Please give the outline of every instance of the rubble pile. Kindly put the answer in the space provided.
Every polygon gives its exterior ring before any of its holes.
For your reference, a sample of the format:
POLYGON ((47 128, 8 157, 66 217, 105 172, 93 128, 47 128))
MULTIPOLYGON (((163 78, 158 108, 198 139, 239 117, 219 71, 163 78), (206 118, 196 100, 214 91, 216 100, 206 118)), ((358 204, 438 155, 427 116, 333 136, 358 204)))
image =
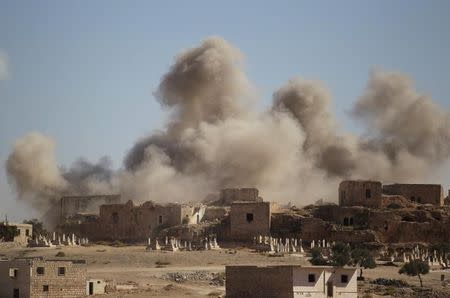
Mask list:
POLYGON ((223 286, 225 283, 225 275, 222 273, 213 273, 205 271, 195 271, 193 272, 171 272, 166 274, 162 276, 162 279, 172 281, 179 283, 190 281, 210 281, 210 285, 217 286, 223 286))

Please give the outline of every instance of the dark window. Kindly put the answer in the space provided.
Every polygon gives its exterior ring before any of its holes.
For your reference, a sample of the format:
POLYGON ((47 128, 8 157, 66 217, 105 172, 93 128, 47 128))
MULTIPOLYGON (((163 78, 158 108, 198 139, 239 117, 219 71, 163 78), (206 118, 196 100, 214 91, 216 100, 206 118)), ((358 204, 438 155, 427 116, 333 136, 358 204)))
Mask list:
POLYGON ((341 201, 344 200, 345 200, 345 196, 346 194, 345 190, 341 190, 340 197, 341 201))
POLYGON ((163 222, 163 218, 162 215, 159 215, 158 222, 160 224, 164 223, 163 222))
POLYGON ((253 221, 254 219, 253 213, 247 213, 246 216, 247 223, 248 221, 249 223, 253 221))
POLYGON ((25 231, 25 235, 28 236, 29 236, 29 230, 27 228, 25 231))
POLYGON ((348 283, 348 275, 341 275, 341 283, 348 283))
POLYGON ((418 203, 422 203, 422 201, 421 197, 418 197, 417 200, 418 203))
POLYGON ((349 221, 349 225, 353 226, 353 218, 350 218, 349 221))
POLYGON ((19 298, 20 294, 19 296, 19 289, 17 288, 16 287, 13 291, 13 298, 19 298))
POLYGON ((37 267, 36 271, 37 275, 44 275, 45 270, 44 267, 37 267))
POLYGON ((58 270, 58 275, 65 275, 65 269, 67 268, 63 267, 59 267, 58 270))
POLYGON ((119 220, 119 216, 117 212, 114 212, 112 215, 112 223, 114 224, 118 224, 119 220))
POLYGON ((370 189, 366 189, 366 198, 371 198, 371 190, 370 189))
POLYGON ((347 217, 345 217, 344 220, 344 226, 348 226, 349 222, 347 217))
POLYGON ((385 221, 384 226, 384 230, 387 231, 388 229, 388 225, 387 221, 385 221))
POLYGON ((316 281, 316 279, 315 274, 308 274, 308 282, 312 283, 316 281))
POLYGON ((413 195, 411 198, 411 201, 415 202, 415 197, 413 195))
POLYGON ((49 286, 47 285, 43 285, 43 292, 48 292, 49 290, 49 286))
POLYGON ((97 284, 100 284, 101 282, 102 281, 97 281, 97 284))

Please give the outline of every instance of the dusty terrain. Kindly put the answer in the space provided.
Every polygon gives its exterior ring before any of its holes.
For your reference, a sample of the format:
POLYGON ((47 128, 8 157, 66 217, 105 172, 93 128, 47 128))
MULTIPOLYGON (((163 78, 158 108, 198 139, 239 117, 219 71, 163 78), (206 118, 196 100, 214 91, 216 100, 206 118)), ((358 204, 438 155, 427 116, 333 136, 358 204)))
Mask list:
MULTIPOLYGON (((88 263, 88 276, 94 278, 101 278, 112 282, 117 286, 117 291, 107 294, 106 297, 215 297, 224 295, 225 289, 220 281, 223 276, 225 265, 240 264, 266 265, 271 264, 289 264, 310 265, 305 258, 293 255, 286 255, 282 257, 269 257, 263 254, 253 252, 246 248, 224 248, 218 251, 170 252, 147 251, 144 246, 132 246, 114 247, 103 245, 94 245, 87 247, 37 248, 22 248, 0 249, 0 257, 24 257, 43 256, 47 258, 85 259, 88 263), (63 252, 65 257, 56 257, 56 254, 63 252), (179 273, 174 276, 170 277, 170 273, 179 273), (183 276, 188 276, 187 280, 183 280, 183 276)), ((360 297, 378 297, 385 293, 384 297, 399 295, 406 298, 413 293, 411 289, 399 291, 389 287, 371 285, 370 280, 380 278, 401 279, 414 286, 419 286, 418 278, 398 274, 398 267, 384 266, 379 266, 370 270, 364 270, 365 282, 360 282, 359 289, 360 297), (369 291, 371 296, 367 295, 369 291)), ((446 291, 440 280, 442 273, 446 280, 450 280, 450 271, 445 272, 437 269, 423 277, 424 285, 441 291, 446 291)), ((448 285, 448 293, 450 298, 450 285, 448 285)))

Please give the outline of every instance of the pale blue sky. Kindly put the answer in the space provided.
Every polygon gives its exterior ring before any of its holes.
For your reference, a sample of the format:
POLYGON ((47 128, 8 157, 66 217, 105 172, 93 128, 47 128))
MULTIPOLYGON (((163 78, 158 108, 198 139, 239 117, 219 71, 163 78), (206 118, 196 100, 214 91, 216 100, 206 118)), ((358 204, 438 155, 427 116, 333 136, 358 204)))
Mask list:
MULTIPOLYGON (((289 78, 296 75, 322 80, 332 91, 336 116, 346 129, 358 132, 358 125, 347 117, 346 112, 365 86, 369 70, 374 66, 405 72, 414 78, 420 91, 430 95, 447 110, 450 106, 450 1, 204 1, 0 1, 0 52, 6 53, 8 64, 8 77, 0 80, 0 161, 3 166, 14 140, 30 131, 40 131, 53 137, 57 143, 57 158, 60 163, 67 166, 80 155, 95 160, 106 154, 112 158, 116 167, 120 167, 123 156, 137 138, 161 126, 165 115, 151 95, 157 86, 161 76, 169 67, 175 54, 184 48, 194 46, 207 36, 220 35, 242 50, 246 58, 245 66, 248 76, 261 92, 262 106, 268 106, 273 91, 289 78)), ((15 200, 2 169, 0 173, 0 217, 7 213, 10 218, 22 219, 27 213, 15 200)))

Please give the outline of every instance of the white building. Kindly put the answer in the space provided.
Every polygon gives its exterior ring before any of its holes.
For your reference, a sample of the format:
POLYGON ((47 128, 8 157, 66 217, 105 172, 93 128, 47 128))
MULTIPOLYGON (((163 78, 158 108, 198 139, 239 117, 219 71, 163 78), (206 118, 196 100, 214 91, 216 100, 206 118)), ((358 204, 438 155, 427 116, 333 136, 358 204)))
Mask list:
POLYGON ((339 268, 324 266, 318 266, 304 267, 292 265, 286 266, 269 266, 265 267, 249 266, 226 266, 226 297, 299 297, 326 298, 330 297, 349 298, 357 298, 357 272, 355 268, 339 268))

